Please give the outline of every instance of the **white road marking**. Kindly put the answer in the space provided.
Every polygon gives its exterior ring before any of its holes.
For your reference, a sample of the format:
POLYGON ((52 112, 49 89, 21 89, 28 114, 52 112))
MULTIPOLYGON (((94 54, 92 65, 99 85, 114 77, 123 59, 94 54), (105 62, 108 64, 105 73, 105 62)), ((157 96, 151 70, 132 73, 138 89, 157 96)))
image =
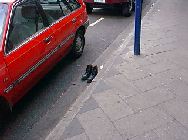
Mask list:
POLYGON ((99 19, 95 22, 90 24, 89 26, 92 27, 96 25, 96 24, 100 22, 105 18, 100 17, 102 18, 99 19))

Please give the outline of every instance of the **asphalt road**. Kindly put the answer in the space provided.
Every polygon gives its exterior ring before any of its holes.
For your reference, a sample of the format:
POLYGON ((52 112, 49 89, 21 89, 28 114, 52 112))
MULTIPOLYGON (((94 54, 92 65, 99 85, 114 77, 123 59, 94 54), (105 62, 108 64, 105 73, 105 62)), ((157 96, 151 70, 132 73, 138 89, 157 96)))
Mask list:
MULTIPOLYGON (((43 139, 58 122, 61 118, 65 114, 69 107, 88 85, 85 83, 80 81, 80 78, 84 71, 87 64, 94 64, 100 65, 106 60, 104 60, 106 53, 104 53, 107 49, 111 49, 110 52, 113 52, 116 48, 111 45, 115 40, 120 43, 123 40, 118 40, 118 36, 124 31, 127 30, 127 36, 131 30, 134 19, 134 16, 128 18, 122 17, 119 13, 114 10, 110 9, 95 9, 93 13, 89 17, 91 26, 88 29, 86 35, 86 44, 83 56, 76 61, 72 61, 68 58, 63 59, 60 63, 36 85, 14 108, 11 116, 5 120, 5 124, 0 130, 0 140, 20 140, 24 139, 30 140, 43 139), (101 55, 105 56, 100 60, 96 61, 101 55)), ((150 8, 150 7, 155 0, 145 0, 143 4, 143 16, 150 8)), ((110 55, 109 53, 106 55, 110 55)))

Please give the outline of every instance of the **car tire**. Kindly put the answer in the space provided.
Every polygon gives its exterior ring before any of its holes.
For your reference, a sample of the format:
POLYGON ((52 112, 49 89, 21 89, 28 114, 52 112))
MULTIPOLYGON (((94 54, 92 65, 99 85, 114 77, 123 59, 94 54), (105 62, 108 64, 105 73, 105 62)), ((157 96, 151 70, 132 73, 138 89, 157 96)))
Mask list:
POLYGON ((71 56, 73 59, 77 59, 78 58, 82 55, 84 48, 85 44, 85 40, 84 31, 82 30, 78 30, 75 36, 75 37, 74 41, 72 45, 71 56))
POLYGON ((122 15, 126 17, 130 17, 132 13, 133 5, 133 0, 129 0, 129 2, 122 4, 122 9, 121 7, 122 15))
POLYGON ((93 8, 89 5, 91 4, 86 4, 86 9, 88 14, 91 14, 93 10, 93 8))
POLYGON ((135 1, 137 0, 133 0, 132 3, 133 7, 132 8, 133 13, 135 10, 135 6, 136 2, 135 1))

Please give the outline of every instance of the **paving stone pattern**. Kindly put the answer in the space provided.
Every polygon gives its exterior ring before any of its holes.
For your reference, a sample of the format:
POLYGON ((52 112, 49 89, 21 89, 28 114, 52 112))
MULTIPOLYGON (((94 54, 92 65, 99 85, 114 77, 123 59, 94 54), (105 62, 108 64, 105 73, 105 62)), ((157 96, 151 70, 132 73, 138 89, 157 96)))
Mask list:
POLYGON ((124 51, 119 55, 116 58, 110 70, 105 73, 103 79, 100 79, 99 83, 95 88, 90 98, 84 103, 79 112, 63 133, 62 139, 71 140, 188 140, 188 60, 188 40, 187 36, 188 30, 188 21, 187 17, 188 13, 188 1, 186 0, 178 1, 180 0, 158 0, 153 9, 143 18, 142 43, 142 52, 141 56, 132 56, 133 41, 129 43, 130 52, 124 51))

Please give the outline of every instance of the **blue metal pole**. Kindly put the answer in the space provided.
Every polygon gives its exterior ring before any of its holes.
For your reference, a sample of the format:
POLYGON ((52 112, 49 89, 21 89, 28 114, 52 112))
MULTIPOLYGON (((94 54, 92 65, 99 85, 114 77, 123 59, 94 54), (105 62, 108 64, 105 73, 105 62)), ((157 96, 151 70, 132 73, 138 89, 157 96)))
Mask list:
POLYGON ((134 55, 140 55, 140 41, 141 27, 141 17, 142 7, 142 3, 141 1, 143 0, 136 0, 135 9, 135 29, 134 44, 134 55))

